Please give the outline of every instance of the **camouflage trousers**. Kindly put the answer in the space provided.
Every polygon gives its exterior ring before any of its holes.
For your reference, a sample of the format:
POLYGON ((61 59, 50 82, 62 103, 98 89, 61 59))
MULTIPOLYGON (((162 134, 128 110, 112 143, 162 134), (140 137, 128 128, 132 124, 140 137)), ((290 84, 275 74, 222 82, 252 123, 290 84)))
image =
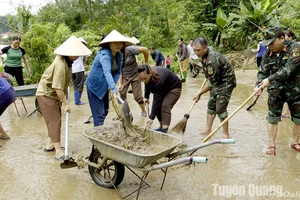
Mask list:
POLYGON ((281 90, 275 89, 268 89, 268 110, 269 108, 268 114, 266 118, 268 122, 272 124, 276 124, 281 120, 281 116, 283 105, 286 101, 287 102, 291 115, 291 120, 296 124, 300 124, 300 91, 295 90, 295 88, 291 88, 291 89, 286 88, 281 90))
POLYGON ((221 88, 212 88, 210 92, 210 96, 208 102, 208 106, 207 113, 212 114, 217 114, 220 119, 223 120, 228 116, 227 108, 231 97, 231 94, 233 90, 233 88, 223 87, 221 88))

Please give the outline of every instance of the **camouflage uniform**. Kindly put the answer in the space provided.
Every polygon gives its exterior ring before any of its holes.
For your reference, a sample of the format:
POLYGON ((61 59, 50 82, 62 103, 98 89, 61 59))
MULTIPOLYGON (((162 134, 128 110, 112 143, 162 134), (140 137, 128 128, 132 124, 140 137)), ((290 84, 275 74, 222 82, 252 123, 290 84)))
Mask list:
POLYGON ((231 94, 233 90, 236 86, 236 79, 234 71, 232 65, 219 53, 215 51, 209 47, 206 55, 202 59, 203 71, 208 81, 208 86, 211 87, 210 96, 208 103, 208 108, 207 112, 211 114, 218 114, 219 119, 224 119, 228 116, 227 107, 230 100, 231 94))
POLYGON ((288 103, 291 113, 291 117, 292 121, 296 124, 300 124, 300 52, 300 44, 292 41, 286 41, 285 39, 283 48, 278 55, 272 52, 268 49, 263 57, 261 66, 257 76, 258 76, 257 87, 262 80, 266 78, 270 81, 270 86, 266 89, 269 95, 268 102, 268 107, 269 111, 266 118, 268 122, 272 124, 276 124, 280 121, 282 109, 284 102, 288 103))

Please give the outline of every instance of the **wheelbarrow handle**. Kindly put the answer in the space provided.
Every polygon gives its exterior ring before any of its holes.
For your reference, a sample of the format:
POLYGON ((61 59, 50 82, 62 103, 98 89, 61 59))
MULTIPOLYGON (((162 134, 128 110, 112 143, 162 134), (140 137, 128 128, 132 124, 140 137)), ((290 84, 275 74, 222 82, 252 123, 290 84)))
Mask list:
POLYGON ((192 162, 197 163, 207 163, 208 159, 207 157, 194 156, 193 158, 192 156, 192 162))
POLYGON ((197 150, 211 145, 218 144, 234 144, 235 142, 236 141, 232 138, 233 139, 217 139, 213 140, 203 143, 187 148, 180 151, 175 152, 168 155, 167 156, 167 157, 172 158, 174 158, 181 155, 186 153, 193 152, 197 151, 197 150))
POLYGON ((160 164, 151 166, 152 167, 144 168, 141 170, 144 172, 148 172, 152 171, 169 167, 181 164, 184 164, 189 163, 187 164, 196 163, 207 163, 207 157, 189 156, 191 157, 185 157, 177 159, 160 164))
POLYGON ((221 143, 224 144, 235 144, 235 140, 232 138, 230 139, 221 139, 221 143))

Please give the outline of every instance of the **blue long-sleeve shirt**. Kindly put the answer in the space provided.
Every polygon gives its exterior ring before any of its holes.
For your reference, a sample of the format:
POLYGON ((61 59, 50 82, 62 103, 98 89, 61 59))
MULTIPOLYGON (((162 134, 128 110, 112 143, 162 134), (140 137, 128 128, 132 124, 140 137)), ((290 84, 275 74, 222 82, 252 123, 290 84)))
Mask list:
POLYGON ((87 78, 86 83, 87 88, 93 92, 98 98, 102 99, 109 88, 113 91, 116 92, 118 91, 116 84, 120 76, 121 72, 121 64, 122 62, 121 53, 117 51, 116 55, 118 68, 117 72, 113 75, 112 76, 113 57, 110 49, 109 48, 106 48, 99 50, 94 60, 90 71, 87 78))
POLYGON ((156 50, 155 49, 154 53, 151 53, 151 56, 152 58, 155 62, 155 66, 162 66, 162 64, 164 64, 165 59, 163 55, 160 51, 156 50))

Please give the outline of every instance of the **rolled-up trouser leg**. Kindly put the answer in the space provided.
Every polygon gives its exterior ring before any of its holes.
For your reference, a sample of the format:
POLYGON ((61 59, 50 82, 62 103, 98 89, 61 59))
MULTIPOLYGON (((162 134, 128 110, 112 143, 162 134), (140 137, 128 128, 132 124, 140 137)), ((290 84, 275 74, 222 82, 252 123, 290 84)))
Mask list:
POLYGON ((134 99, 138 104, 143 104, 144 102, 143 96, 141 83, 140 79, 138 79, 131 82, 131 83, 134 99))
POLYGON ((50 97, 42 96, 37 96, 38 103, 42 113, 47 126, 48 131, 48 135, 53 143, 57 143, 60 142, 61 134, 61 103, 59 100, 48 98, 50 97))
POLYGON ((286 96, 284 91, 280 90, 279 91, 275 89, 268 89, 268 113, 266 119, 270 124, 279 124, 277 123, 281 120, 281 116, 283 105, 286 100, 286 96))
POLYGON ((210 93, 210 97, 208 103, 208 108, 207 113, 212 114, 217 114, 219 118, 219 119, 224 120, 228 115, 227 109, 231 96, 233 89, 229 88, 220 88, 218 89, 212 89, 210 93), (219 91, 216 91, 217 90, 219 91))

